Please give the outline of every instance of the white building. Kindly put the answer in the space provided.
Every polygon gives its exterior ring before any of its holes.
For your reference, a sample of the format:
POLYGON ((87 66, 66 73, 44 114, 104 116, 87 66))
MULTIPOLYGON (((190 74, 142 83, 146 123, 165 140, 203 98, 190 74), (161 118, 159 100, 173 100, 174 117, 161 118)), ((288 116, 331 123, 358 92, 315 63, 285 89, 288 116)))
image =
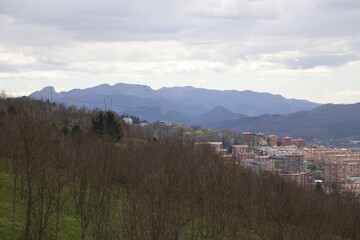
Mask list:
POLYGON ((133 120, 130 118, 123 118, 122 120, 127 124, 131 125, 132 123, 133 125, 133 120))

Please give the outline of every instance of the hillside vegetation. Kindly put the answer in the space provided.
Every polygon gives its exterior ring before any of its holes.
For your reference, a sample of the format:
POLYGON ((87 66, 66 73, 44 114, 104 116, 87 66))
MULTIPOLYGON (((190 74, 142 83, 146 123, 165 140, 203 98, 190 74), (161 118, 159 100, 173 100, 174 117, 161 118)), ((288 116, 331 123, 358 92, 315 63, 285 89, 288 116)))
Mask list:
POLYGON ((103 118, 96 111, 91 113, 77 109, 55 107, 51 104, 26 99, 0 100, 0 167, 0 229, 1 239, 83 239, 184 240, 189 239, 198 240, 233 240, 237 239, 272 240, 299 239, 303 240, 332 239, 360 239, 360 206, 351 195, 327 194, 320 192, 307 192, 290 182, 284 182, 281 178, 264 173, 256 174, 239 166, 230 160, 224 160, 208 146, 195 147, 185 141, 159 139, 148 141, 135 137, 134 130, 128 129, 111 116, 103 118), (77 121, 74 127, 65 124, 75 117, 77 121))

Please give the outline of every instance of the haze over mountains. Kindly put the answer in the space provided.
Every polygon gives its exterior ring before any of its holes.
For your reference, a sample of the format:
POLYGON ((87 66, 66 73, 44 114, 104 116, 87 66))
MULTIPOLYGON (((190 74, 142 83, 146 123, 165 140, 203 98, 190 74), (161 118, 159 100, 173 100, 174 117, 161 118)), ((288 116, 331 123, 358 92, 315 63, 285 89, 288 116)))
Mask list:
POLYGON ((190 87, 182 87, 162 88, 156 91, 145 85, 138 85, 119 83, 112 86, 105 84, 85 89, 76 89, 66 92, 56 92, 53 87, 47 87, 30 95, 30 97, 64 103, 68 105, 85 106, 92 108, 110 109, 120 113, 125 113, 137 116, 150 122, 161 120, 168 120, 174 123, 181 123, 191 125, 197 125, 207 128, 218 128, 235 130, 239 132, 259 130, 267 135, 272 134, 283 136, 291 136, 295 138, 303 138, 309 141, 316 139, 323 143, 338 144, 360 139, 360 104, 338 105, 330 104, 322 105, 304 100, 288 99, 278 95, 248 91, 225 90, 227 91, 212 90, 190 87))
POLYGON ((247 90, 246 91, 226 90, 225 91, 204 89, 191 87, 182 87, 162 88, 158 90, 154 90, 147 86, 141 85, 119 83, 112 86, 105 84, 85 89, 74 89, 70 91, 57 93, 53 87, 47 87, 39 91, 32 93, 29 97, 48 99, 70 105, 82 106, 86 105, 90 108, 104 108, 105 106, 117 112, 133 113, 150 121, 159 120, 167 120, 184 123, 199 122, 195 119, 219 106, 232 112, 251 116, 255 116, 265 114, 280 114, 312 109, 320 105, 319 104, 303 100, 291 99, 287 99, 281 96, 268 93, 260 93, 247 90))
POLYGON ((224 128, 234 130, 239 132, 256 130, 258 129, 268 135, 273 134, 284 136, 291 136, 295 138, 303 138, 309 141, 313 141, 316 140, 323 144, 338 145, 347 145, 351 141, 360 141, 360 103, 355 104, 326 104, 309 111, 304 111, 288 114, 283 114, 265 115, 254 117, 247 117, 235 119, 227 119, 222 121, 211 123, 206 123, 202 126, 209 128, 224 128))

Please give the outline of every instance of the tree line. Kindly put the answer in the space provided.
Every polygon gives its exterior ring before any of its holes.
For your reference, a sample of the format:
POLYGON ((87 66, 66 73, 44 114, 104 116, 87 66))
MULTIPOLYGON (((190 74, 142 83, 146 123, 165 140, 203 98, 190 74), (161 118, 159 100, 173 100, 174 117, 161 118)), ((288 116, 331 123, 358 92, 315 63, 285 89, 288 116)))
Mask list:
MULTIPOLYGON (((121 126, 111 113, 103 112, 83 113, 83 122, 79 122, 82 131, 75 134, 64 133, 58 117, 63 115, 53 112, 49 114, 45 105, 25 99, 4 103, 0 116, 0 155, 1 173, 8 177, 11 181, 0 183, 0 191, 8 193, 4 197, 12 207, 7 213, 10 229, 6 239, 65 239, 68 231, 73 231, 77 239, 183 240, 187 239, 198 240, 233 240, 237 239, 272 240, 299 239, 305 240, 332 239, 360 239, 360 205, 351 195, 329 194, 305 191, 292 182, 286 182, 278 176, 265 173, 257 174, 217 155, 209 146, 194 146, 185 142, 172 140, 151 142, 128 140, 125 131, 118 135, 121 126), (73 216, 76 220, 73 228, 63 225, 69 215, 73 216)), ((63 114, 81 114, 78 112, 72 113, 67 108, 63 114)))

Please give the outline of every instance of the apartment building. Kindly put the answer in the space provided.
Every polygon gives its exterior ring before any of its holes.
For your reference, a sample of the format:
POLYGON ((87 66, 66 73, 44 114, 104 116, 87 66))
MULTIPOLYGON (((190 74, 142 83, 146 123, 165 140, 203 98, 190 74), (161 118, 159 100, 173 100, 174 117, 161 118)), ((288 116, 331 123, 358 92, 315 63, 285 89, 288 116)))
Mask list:
POLYGON ((232 152, 234 159, 238 162, 249 159, 254 159, 255 157, 255 155, 253 151, 249 149, 249 146, 247 145, 233 145, 232 148, 232 152))
POLYGON ((286 155, 285 158, 285 169, 283 170, 290 172, 297 172, 295 173, 304 172, 305 170, 304 155, 300 154, 293 154, 289 155, 286 155))
POLYGON ((285 146, 289 146, 293 145, 292 140, 292 138, 290 137, 284 137, 283 140, 282 145, 285 146))
POLYGON ((268 144, 273 147, 276 146, 278 146, 279 138, 279 136, 275 135, 269 135, 268 138, 268 144))
POLYGON ((302 172, 298 173, 280 173, 279 175, 287 181, 292 181, 296 183, 306 189, 310 190, 314 190, 316 186, 312 173, 305 172, 302 172))
POLYGON ((347 182, 352 178, 356 177, 360 177, 360 161, 358 160, 353 160, 349 159, 351 160, 333 161, 329 161, 324 164, 324 181, 328 186, 332 184, 340 185, 345 183, 347 182))
POLYGON ((305 148, 304 147, 303 152, 305 156, 305 160, 312 160, 315 162, 320 163, 324 163, 331 158, 332 155, 342 155, 351 154, 352 152, 351 150, 347 149, 342 149, 330 148, 322 146, 318 146, 314 148, 305 148))

